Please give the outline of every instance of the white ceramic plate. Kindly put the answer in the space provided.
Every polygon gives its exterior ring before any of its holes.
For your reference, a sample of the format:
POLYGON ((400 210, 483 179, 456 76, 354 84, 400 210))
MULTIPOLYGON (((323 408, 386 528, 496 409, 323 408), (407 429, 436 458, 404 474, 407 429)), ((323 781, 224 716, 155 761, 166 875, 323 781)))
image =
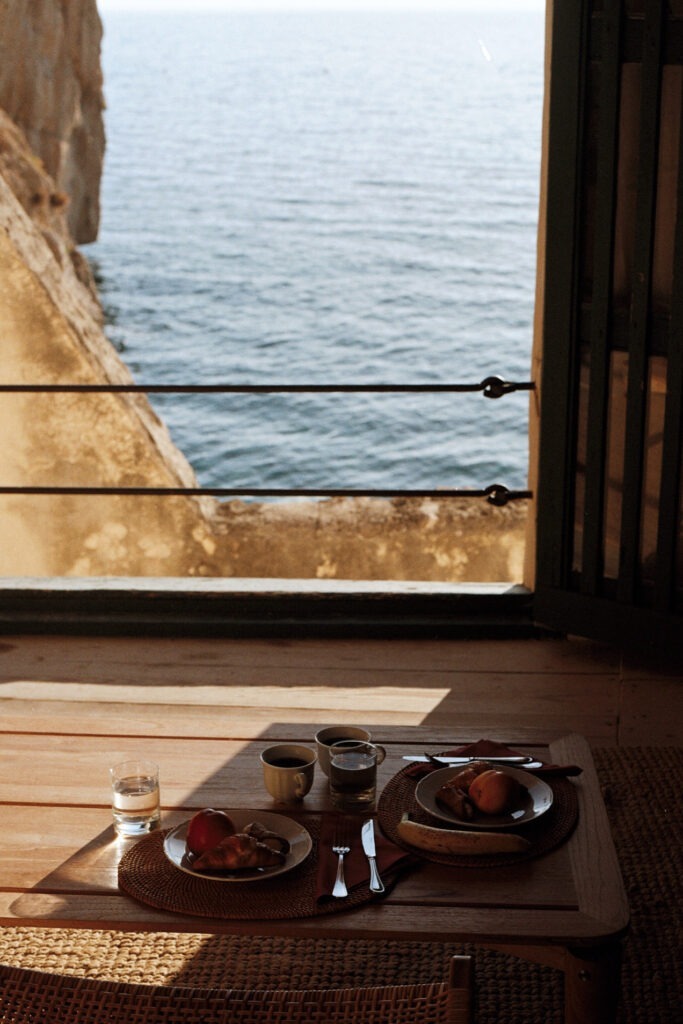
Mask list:
POLYGON ((510 813, 502 815, 492 815, 476 812, 474 820, 463 821, 446 808, 437 803, 435 795, 438 789, 457 774, 458 769, 451 767, 436 770, 420 780, 415 791, 415 799, 421 808, 431 815, 450 824, 455 824, 460 828, 481 830, 486 829, 503 829, 518 826, 537 819, 551 807, 553 800, 553 791, 547 783, 527 771, 498 764, 491 764, 492 768, 503 771, 519 781, 526 788, 526 793, 516 808, 510 813))
POLYGON ((253 821, 259 821, 270 830, 286 838, 291 845, 284 864, 269 867, 236 871, 194 871, 187 857, 186 841, 189 819, 172 829, 165 837, 163 847, 165 855, 178 869, 198 878, 227 882, 251 882, 271 878, 289 871, 304 861, 312 849, 312 839, 307 830, 300 824, 292 819, 275 813, 263 811, 227 810, 238 831, 253 821))

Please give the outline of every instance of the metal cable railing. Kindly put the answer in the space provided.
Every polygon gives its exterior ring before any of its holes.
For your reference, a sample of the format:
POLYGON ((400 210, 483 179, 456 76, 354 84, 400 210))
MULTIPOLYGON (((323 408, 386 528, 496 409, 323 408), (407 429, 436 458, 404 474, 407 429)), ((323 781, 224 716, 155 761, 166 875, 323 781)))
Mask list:
MULTIPOLYGON (((482 393, 484 397, 496 399, 518 391, 531 391, 535 389, 535 382, 510 382, 499 376, 489 376, 477 383, 361 384, 265 384, 261 385, 205 384, 185 385, 161 384, 0 384, 0 393, 25 393, 48 394, 62 393, 161 394, 287 394, 371 393, 384 394, 421 393, 482 393)), ((42 486, 0 486, 0 494, 23 495, 184 496, 245 497, 328 497, 485 498, 491 504, 502 506, 513 500, 531 498, 532 491, 511 489, 497 483, 480 488, 418 488, 414 489, 368 488, 152 487, 42 486)))
POLYGON ((156 384, 0 384, 0 393, 14 392, 19 393, 200 393, 253 394, 288 393, 465 393, 482 392, 485 398, 498 398, 516 391, 534 390, 535 382, 509 382, 498 376, 490 376, 477 383, 446 383, 394 384, 271 384, 257 385, 205 384, 188 385, 156 384))

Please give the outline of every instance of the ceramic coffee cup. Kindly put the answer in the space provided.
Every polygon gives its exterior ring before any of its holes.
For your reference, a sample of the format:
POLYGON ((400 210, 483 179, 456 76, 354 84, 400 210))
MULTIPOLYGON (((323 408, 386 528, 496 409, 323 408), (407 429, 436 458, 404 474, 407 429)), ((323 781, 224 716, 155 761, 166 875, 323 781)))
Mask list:
POLYGON ((338 725, 324 728, 318 731, 315 736, 318 762, 322 771, 329 776, 330 756, 330 750, 333 745, 346 741, 368 741, 372 738, 370 732, 360 727, 338 725))
POLYGON ((301 800, 310 791, 314 777, 316 754, 313 749, 299 744, 277 744, 267 748, 261 753, 260 758, 263 768, 264 781, 266 789, 277 802, 287 803, 301 800))

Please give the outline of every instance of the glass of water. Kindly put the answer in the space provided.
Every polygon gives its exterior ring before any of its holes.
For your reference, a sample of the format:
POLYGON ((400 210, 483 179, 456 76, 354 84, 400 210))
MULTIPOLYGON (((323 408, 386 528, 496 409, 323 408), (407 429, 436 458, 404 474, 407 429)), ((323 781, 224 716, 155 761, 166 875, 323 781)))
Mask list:
POLYGON ((366 809, 374 803, 376 795, 377 765, 383 761, 386 753, 383 747, 372 743, 360 742, 351 745, 349 741, 331 747, 329 780, 331 800, 334 807, 341 810, 350 811, 366 809))
POLYGON ((150 760, 131 759, 119 763, 110 768, 112 792, 112 807, 115 832, 122 837, 137 837, 149 832, 158 826, 160 818, 159 766, 150 760))

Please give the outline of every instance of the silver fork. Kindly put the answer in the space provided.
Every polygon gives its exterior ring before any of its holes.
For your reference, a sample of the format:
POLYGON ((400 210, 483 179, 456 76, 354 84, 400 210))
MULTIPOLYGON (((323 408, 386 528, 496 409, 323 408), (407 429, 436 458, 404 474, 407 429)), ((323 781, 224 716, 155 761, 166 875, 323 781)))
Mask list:
POLYGON ((344 858, 350 851, 348 840, 343 824, 335 839, 335 844, 332 848, 334 853, 338 855, 338 861, 336 877, 334 887, 332 893, 333 897, 344 897, 348 895, 348 891, 345 883, 344 874, 344 858))

